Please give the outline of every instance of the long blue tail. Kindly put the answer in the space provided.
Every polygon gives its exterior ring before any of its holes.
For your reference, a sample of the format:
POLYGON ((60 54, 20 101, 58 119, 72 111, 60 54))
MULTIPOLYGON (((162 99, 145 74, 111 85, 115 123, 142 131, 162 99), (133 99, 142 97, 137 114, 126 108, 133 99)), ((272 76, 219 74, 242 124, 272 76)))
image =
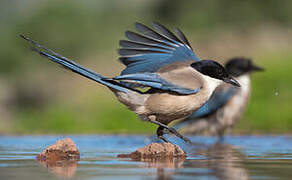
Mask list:
POLYGON ((112 80, 112 81, 108 78, 104 77, 104 76, 86 68, 81 65, 78 64, 69 59, 58 54, 42 45, 41 45, 29 38, 23 35, 20 35, 20 37, 33 44, 32 50, 36 51, 36 52, 52 61, 61 65, 68 69, 72 70, 72 71, 90 79, 108 87, 119 91, 125 92, 125 93, 129 91, 129 89, 124 87, 124 86, 117 82, 112 80))

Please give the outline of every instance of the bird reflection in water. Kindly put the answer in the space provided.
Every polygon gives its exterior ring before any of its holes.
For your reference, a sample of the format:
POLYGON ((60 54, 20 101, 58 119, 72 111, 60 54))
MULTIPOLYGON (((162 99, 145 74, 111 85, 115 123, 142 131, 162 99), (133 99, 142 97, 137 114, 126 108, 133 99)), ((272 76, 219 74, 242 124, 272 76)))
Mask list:
POLYGON ((191 156, 197 156, 199 155, 205 157, 205 159, 200 159, 190 160, 191 162, 190 163, 193 168, 206 168, 212 170, 211 175, 221 180, 248 180, 249 178, 248 172, 246 168, 244 167, 243 162, 244 160, 245 162, 245 156, 241 151, 240 153, 240 148, 229 144, 217 143, 210 146, 206 149, 196 150, 196 152, 191 154, 191 156))

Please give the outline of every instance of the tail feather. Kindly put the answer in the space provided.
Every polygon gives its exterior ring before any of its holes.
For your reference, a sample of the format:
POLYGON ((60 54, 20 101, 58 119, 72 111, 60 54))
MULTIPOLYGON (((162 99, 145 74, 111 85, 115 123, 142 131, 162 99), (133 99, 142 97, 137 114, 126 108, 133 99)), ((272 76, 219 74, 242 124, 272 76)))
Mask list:
POLYGON ((106 86, 113 89, 127 93, 129 89, 126 88, 122 85, 117 82, 106 77, 93 71, 86 68, 81 65, 78 64, 69 59, 58 54, 42 45, 41 45, 27 37, 23 35, 19 35, 21 37, 34 45, 35 46, 31 49, 37 52, 41 55, 56 63, 57 63, 72 71, 90 79, 106 86))

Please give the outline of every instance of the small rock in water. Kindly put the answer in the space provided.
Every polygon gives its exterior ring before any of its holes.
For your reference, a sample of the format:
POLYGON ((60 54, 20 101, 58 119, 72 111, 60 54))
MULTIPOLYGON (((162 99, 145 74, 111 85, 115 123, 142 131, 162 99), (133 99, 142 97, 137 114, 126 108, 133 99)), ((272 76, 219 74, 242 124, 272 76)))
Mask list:
POLYGON ((44 150, 38 155, 37 154, 37 159, 40 161, 51 161, 70 160, 79 160, 80 156, 80 153, 77 148, 73 141, 69 138, 65 138, 58 141, 54 144, 48 147, 44 150))
POLYGON ((120 154, 119 153, 118 158, 123 158, 142 159, 161 158, 183 157, 186 157, 186 155, 184 151, 178 146, 170 143, 153 143, 138 149, 136 151, 129 154, 120 154))

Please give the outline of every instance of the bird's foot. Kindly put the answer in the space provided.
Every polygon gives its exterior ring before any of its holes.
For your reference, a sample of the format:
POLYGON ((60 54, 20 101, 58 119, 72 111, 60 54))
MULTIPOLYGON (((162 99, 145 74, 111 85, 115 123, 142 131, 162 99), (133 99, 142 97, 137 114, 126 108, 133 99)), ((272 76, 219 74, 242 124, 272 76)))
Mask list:
POLYGON ((170 142, 165 136, 161 135, 157 137, 167 143, 171 143, 170 142))
POLYGON ((162 135, 163 137, 163 134, 170 133, 171 133, 175 135, 183 140, 187 143, 192 143, 191 140, 183 136, 178 132, 177 131, 176 129, 168 126, 157 121, 153 121, 153 120, 149 122, 151 122, 160 126, 158 127, 157 131, 157 135, 158 137, 166 142, 168 142, 164 140, 165 138, 166 137, 161 138, 162 135))
POLYGON ((190 139, 182 135, 178 132, 177 131, 175 128, 170 127, 168 128, 169 132, 171 132, 172 133, 183 140, 187 143, 192 143, 190 139))
POLYGON ((191 140, 186 137, 182 135, 178 132, 177 131, 175 128, 170 127, 166 126, 168 127, 163 127, 163 134, 167 134, 171 133, 178 137, 187 143, 192 143, 191 140))

